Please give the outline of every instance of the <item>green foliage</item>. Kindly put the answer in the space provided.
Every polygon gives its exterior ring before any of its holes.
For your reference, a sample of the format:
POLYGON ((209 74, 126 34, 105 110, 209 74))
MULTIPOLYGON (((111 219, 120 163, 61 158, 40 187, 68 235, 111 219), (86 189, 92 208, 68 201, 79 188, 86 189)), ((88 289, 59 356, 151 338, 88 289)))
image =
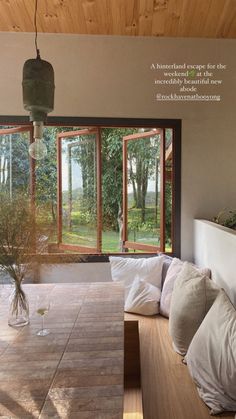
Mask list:
MULTIPOLYGON (((157 215, 155 208, 158 203, 158 184, 155 191, 147 192, 147 183, 150 178, 156 179, 159 171, 159 146, 158 136, 129 142, 128 151, 128 167, 133 167, 133 171, 129 169, 129 182, 133 188, 133 193, 129 194, 133 201, 132 206, 138 210, 138 219, 129 220, 129 230, 140 232, 148 236, 160 235, 156 228, 159 224, 159 219, 155 219, 157 215), (152 206, 151 214, 149 210, 152 206)), ((103 231, 119 231, 119 216, 122 210, 123 172, 123 161, 122 157, 123 137, 132 134, 140 132, 138 128, 103 128, 101 132, 102 136, 102 173, 103 231)), ((93 226, 96 221, 96 183, 94 162, 95 158, 94 141, 88 141, 88 136, 80 136, 81 145, 72 147, 71 158, 78 162, 81 168, 82 188, 72 190, 71 197, 73 204, 69 223, 68 224, 69 200, 69 191, 63 191, 63 199, 66 218, 65 223, 71 228, 76 229, 83 226, 93 226)), ((54 164, 50 165, 49 169, 52 173, 52 178, 47 184, 47 201, 56 202, 56 190, 52 188, 56 183, 56 162, 54 153, 54 164)), ((167 183, 166 190, 166 207, 167 221, 166 228, 167 242, 170 242, 171 230, 171 186, 167 183)), ((41 176, 41 203, 43 199, 44 191, 43 171, 47 169, 47 160, 45 160, 41 176)), ((58 128, 54 128, 55 132, 50 128, 49 141, 54 142, 58 128)), ((171 141, 172 132, 167 133, 168 141, 171 141)), ((53 161, 49 151, 47 159, 53 161)))
POLYGON ((166 238, 166 243, 169 245, 171 245, 171 239, 172 219, 172 187, 171 182, 166 182, 165 196, 165 200, 166 222, 165 226, 166 232, 165 230, 166 238))
POLYGON ((14 194, 18 192, 26 193, 28 191, 29 177, 29 160, 28 149, 29 141, 27 133, 22 132, 22 133, 7 134, 0 137, 0 152, 1 160, 0 164, 1 174, 0 191, 14 194))
MULTIPOLYGON (((128 146, 128 180, 129 184, 128 205, 133 211, 129 218, 129 231, 142 234, 147 239, 159 235, 159 187, 158 182, 160 145, 157 134, 153 137, 129 141, 128 146), (156 184, 151 191, 147 188, 149 179, 156 184)), ((102 210, 104 237, 106 242, 105 233, 113 231, 115 239, 119 242, 119 230, 121 221, 123 184, 123 161, 122 157, 123 137, 135 133, 140 133, 140 128, 105 128, 101 130, 102 140, 101 144, 102 150, 102 198, 103 206, 102 210)), ((94 141, 88 141, 88 136, 80 136, 81 145, 71 148, 71 160, 78 163, 82 180, 79 188, 63 191, 63 223, 71 233, 83 226, 87 229, 96 225, 97 218, 96 163, 94 141)), ((47 146, 48 153, 44 160, 36 162, 36 203, 38 210, 37 216, 41 225, 47 225, 47 235, 56 235, 57 178, 56 135, 60 132, 79 128, 63 127, 44 127, 44 140, 47 146)), ((11 168, 11 174, 13 197, 16 192, 28 193, 29 177, 28 134, 22 133, 12 135, 11 147, 8 135, 0 138, 0 154, 5 165, 1 179, 0 190, 10 191, 10 147, 12 151, 11 168)), ((171 183, 166 184, 166 229, 167 241, 170 241, 171 234, 172 202, 171 183)), ((172 143, 172 130, 166 130, 166 144, 172 143)))
POLYGON ((133 140, 128 142, 128 174, 129 172, 128 182, 132 185, 133 191, 133 200, 134 198, 133 207, 141 209, 141 222, 144 223, 146 216, 146 200, 149 180, 155 181, 155 194, 157 200, 158 192, 158 178, 160 154, 160 147, 159 134, 150 137, 133 140))
POLYGON ((36 250, 40 252, 42 241, 42 231, 35 221, 34 212, 26 196, 22 194, 17 194, 11 199, 8 193, 0 193, 0 267, 9 274, 13 280, 21 282, 26 273, 32 267, 32 255, 36 250))
POLYGON ((137 238, 142 238, 146 244, 151 244, 156 245, 160 240, 160 231, 159 227, 160 219, 159 212, 157 215, 157 221, 155 218, 155 207, 148 207, 145 209, 146 215, 145 223, 141 219, 141 209, 137 209, 135 208, 129 209, 128 216, 128 239, 136 241, 137 238))
POLYGON ((94 218, 94 214, 91 213, 91 211, 85 210, 81 210, 79 211, 73 211, 72 214, 72 221, 74 226, 79 225, 77 226, 89 225, 93 225, 95 222, 96 224, 96 219, 94 218))
POLYGON ((55 127, 45 127, 44 130, 44 140, 46 144, 47 148, 47 156, 41 161, 36 161, 36 204, 41 210, 40 212, 41 216, 47 216, 52 223, 56 223, 56 215, 57 193, 57 170, 56 147, 56 137, 57 133, 61 131, 61 128, 55 127))
MULTIPOLYGON (((92 133, 92 137, 86 136, 79 136, 79 145, 74 145, 71 149, 71 159, 79 164, 81 170, 82 186, 81 192, 78 198, 78 205, 81 213, 89 213, 93 219, 96 215, 97 205, 97 190, 96 186, 97 182, 96 173, 96 144, 94 140, 94 136, 92 133)), ((70 178, 69 179, 69 194, 73 194, 70 178)), ((76 205, 76 201, 72 203, 76 205)), ((71 161, 68 163, 71 164, 71 161)))
POLYGON ((214 217, 212 221, 223 226, 236 230, 236 210, 234 210, 222 209, 224 210, 220 211, 216 217, 214 217))
POLYGON ((118 216, 122 206, 122 193, 123 185, 122 187, 123 178, 122 169, 123 165, 122 154, 122 140, 125 135, 133 134, 138 129, 130 128, 104 128, 102 131, 102 180, 103 214, 103 225, 104 229, 111 229, 118 231, 119 227, 118 222, 118 216))

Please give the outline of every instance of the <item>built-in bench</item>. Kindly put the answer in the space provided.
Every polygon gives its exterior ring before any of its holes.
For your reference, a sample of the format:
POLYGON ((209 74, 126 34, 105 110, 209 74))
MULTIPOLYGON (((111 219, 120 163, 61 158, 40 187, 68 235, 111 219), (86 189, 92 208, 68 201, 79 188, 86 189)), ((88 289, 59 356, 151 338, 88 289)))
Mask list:
MULTIPOLYGON (((139 331, 140 352, 141 374, 141 387, 142 391, 127 393, 125 397, 125 406, 124 419, 131 419, 168 419, 211 419, 210 411, 199 397, 196 386, 193 382, 186 365, 182 363, 182 357, 174 352, 168 330, 168 319, 161 316, 147 317, 125 313, 125 321, 138 321, 139 331), (142 403, 138 403, 138 399, 142 395, 142 403)), ((231 419, 235 417, 235 413, 219 414, 217 417, 223 417, 226 419, 231 419)))
POLYGON ((124 415, 123 419, 143 419, 142 393, 141 384, 140 350, 139 337, 139 325, 138 320, 126 320, 124 324, 124 415))

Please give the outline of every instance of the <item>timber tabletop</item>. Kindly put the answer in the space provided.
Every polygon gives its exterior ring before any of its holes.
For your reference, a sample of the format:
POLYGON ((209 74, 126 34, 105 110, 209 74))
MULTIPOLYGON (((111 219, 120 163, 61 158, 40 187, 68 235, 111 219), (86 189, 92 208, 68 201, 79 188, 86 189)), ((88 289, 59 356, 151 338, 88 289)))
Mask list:
POLYGON ((123 415, 123 387, 124 335, 123 290, 119 285, 111 283, 76 284, 38 284, 24 285, 24 289, 28 297, 30 305, 30 324, 21 328, 16 329, 9 327, 7 323, 9 302, 1 298, 0 309, 0 417, 7 419, 13 418, 28 419, 64 418, 73 419, 121 419, 123 415), (37 296, 50 294, 50 311, 45 317, 45 327, 51 330, 48 336, 41 337, 36 334, 41 324, 41 318, 36 312, 37 296))

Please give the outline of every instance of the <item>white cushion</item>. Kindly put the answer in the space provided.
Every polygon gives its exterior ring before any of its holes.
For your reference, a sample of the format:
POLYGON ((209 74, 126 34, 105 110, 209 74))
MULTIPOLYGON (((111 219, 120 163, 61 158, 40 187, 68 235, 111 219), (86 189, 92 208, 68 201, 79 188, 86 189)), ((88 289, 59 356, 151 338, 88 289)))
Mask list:
POLYGON ((214 301, 220 289, 214 282, 207 277, 203 275, 192 264, 185 262, 175 282, 171 302, 170 310, 169 329, 175 351, 184 356, 193 337, 201 323, 214 301))
POLYGON ((190 373, 198 388, 199 395, 208 406, 212 409, 210 414, 216 414, 225 411, 236 411, 236 310, 223 290, 221 290, 218 295, 215 301, 192 340, 185 359, 187 363, 190 373))
MULTIPOLYGON (((163 286, 162 291, 160 303, 160 314, 161 314, 166 317, 169 317, 170 311, 170 307, 172 295, 173 290, 175 281, 183 266, 184 262, 177 258, 174 258, 171 263, 167 271, 167 272, 163 286)), ((205 275, 210 277, 210 270, 207 268, 203 268, 201 269, 196 267, 202 275, 205 275)))
POLYGON ((159 288, 156 287, 137 277, 134 281, 126 299, 125 306, 125 311, 145 315, 154 315, 159 313, 159 304, 161 292, 159 288))
POLYGON ((132 258, 111 256, 109 258, 111 266, 111 273, 113 281, 121 281, 124 283, 125 291, 125 298, 126 298, 134 280, 137 276, 142 279, 151 284, 161 289, 162 277, 162 269, 165 258, 164 256, 159 256, 147 258, 132 258))
POLYGON ((165 257, 162 270, 162 288, 169 268, 173 260, 173 257, 165 255, 165 257))

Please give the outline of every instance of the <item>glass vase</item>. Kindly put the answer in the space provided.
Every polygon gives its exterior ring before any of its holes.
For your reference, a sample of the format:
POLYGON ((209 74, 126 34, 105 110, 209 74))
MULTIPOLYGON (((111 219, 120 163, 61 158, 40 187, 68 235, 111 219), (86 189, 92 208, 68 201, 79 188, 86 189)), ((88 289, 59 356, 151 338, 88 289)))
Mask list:
POLYGON ((27 297, 25 293, 22 288, 22 284, 15 281, 12 292, 9 299, 9 304, 10 302, 9 308, 8 325, 14 327, 20 327, 28 324, 29 322, 29 306, 27 297))

